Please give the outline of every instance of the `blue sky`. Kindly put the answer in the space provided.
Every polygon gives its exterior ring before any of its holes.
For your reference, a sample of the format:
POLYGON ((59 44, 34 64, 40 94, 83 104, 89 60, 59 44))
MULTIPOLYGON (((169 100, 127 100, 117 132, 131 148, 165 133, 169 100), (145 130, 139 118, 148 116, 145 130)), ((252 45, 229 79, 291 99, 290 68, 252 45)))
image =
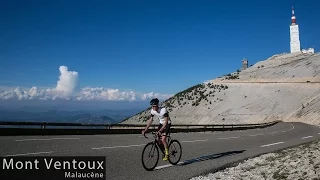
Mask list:
POLYGON ((100 87, 145 93, 154 92, 162 94, 174 94, 189 87, 202 82, 234 71, 240 68, 242 58, 248 58, 250 64, 263 60, 275 54, 290 51, 289 26, 291 22, 291 8, 294 4, 298 24, 300 29, 300 39, 302 48, 314 47, 317 52, 320 47, 320 27, 318 23, 320 15, 318 9, 320 1, 316 0, 299 1, 295 0, 276 0, 262 1, 244 0, 240 1, 236 0, 214 1, 210 0, 194 1, 121 1, 103 1, 97 0, 93 1, 75 0, 40 1, 32 0, 28 1, 6 0, 0 2, 0 18, 1 22, 0 33, 0 87, 11 88, 21 87, 55 88, 60 75, 59 66, 66 66, 68 70, 78 72, 76 88, 93 87, 100 87))

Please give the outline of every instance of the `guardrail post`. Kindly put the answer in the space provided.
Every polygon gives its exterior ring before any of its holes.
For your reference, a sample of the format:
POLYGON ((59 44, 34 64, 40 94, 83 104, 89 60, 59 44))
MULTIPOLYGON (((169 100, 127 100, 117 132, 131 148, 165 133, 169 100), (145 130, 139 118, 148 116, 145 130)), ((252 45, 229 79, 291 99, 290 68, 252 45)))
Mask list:
POLYGON ((46 122, 43 122, 41 129, 42 129, 42 137, 44 135, 46 127, 46 122))

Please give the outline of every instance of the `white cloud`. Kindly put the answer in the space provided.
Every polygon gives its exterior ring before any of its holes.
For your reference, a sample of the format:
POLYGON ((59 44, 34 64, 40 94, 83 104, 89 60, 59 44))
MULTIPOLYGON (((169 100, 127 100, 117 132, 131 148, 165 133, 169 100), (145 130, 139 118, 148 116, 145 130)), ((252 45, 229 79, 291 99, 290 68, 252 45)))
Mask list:
POLYGON ((78 82, 78 72, 72 71, 68 71, 68 68, 65 66, 59 66, 60 74, 59 79, 57 82, 57 86, 54 88, 41 89, 36 87, 33 87, 29 89, 23 89, 19 87, 12 89, 5 88, 0 88, 0 100, 16 99, 21 100, 55 100, 59 99, 70 100, 98 100, 102 101, 115 100, 117 101, 122 100, 130 101, 143 100, 147 100, 156 97, 162 100, 170 98, 174 94, 163 94, 151 92, 147 93, 136 92, 132 90, 122 91, 118 89, 107 88, 99 87, 93 88, 89 87, 83 88, 78 92, 74 92, 78 82))
POLYGON ((60 69, 60 75, 59 80, 57 83, 56 91, 61 92, 65 95, 71 95, 75 88, 77 83, 78 77, 78 72, 72 71, 68 71, 68 68, 65 66, 60 66, 59 71, 60 69))

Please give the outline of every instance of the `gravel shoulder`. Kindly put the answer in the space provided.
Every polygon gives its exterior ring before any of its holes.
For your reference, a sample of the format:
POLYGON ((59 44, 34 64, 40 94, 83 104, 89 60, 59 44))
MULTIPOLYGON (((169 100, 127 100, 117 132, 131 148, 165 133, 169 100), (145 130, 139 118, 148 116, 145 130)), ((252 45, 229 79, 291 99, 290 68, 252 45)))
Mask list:
POLYGON ((192 178, 191 180, 204 180, 227 179, 237 180, 242 179, 263 179, 267 180, 280 179, 313 180, 320 180, 320 141, 313 141, 313 142, 301 145, 276 152, 272 153, 265 154, 258 157, 246 160, 240 163, 236 166, 227 168, 221 171, 215 173, 211 173, 205 176, 201 176, 192 178))

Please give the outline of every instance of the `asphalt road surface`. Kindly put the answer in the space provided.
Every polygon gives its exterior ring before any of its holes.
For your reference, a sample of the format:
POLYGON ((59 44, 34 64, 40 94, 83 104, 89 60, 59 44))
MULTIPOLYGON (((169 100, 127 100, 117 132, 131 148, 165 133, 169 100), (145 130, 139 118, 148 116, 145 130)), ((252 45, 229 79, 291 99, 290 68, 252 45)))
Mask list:
POLYGON ((182 146, 182 157, 179 164, 174 166, 170 165, 168 161, 163 161, 160 156, 159 163, 154 171, 146 171, 143 167, 141 161, 141 155, 145 144, 152 140, 152 134, 146 134, 151 138, 145 139, 140 134, 120 135, 90 135, 58 136, 4 136, 0 137, 0 156, 105 156, 107 161, 106 172, 107 179, 127 180, 154 179, 189 179, 193 177, 206 174, 231 163, 270 152, 293 146, 320 139, 320 127, 300 123, 284 123, 282 122, 268 128, 237 131, 215 132, 189 133, 175 133, 171 134, 172 138, 179 140, 182 146))

